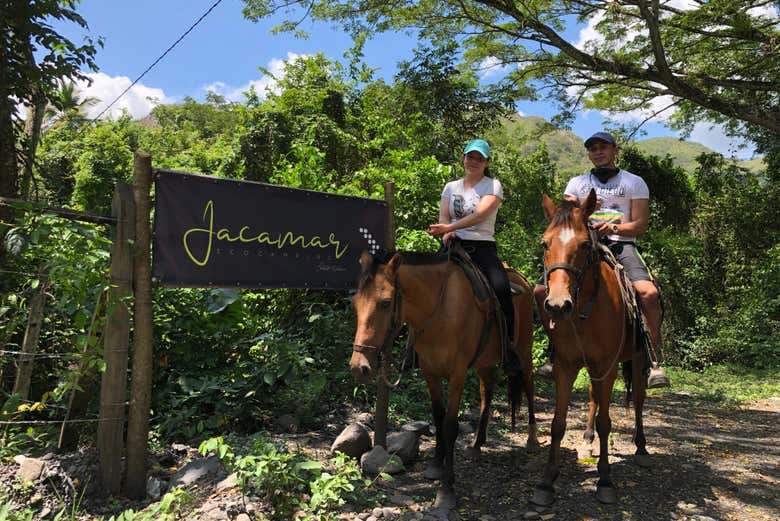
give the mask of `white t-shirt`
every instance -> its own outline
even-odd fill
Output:
[[[463,179],[459,179],[446,184],[442,193],[442,198],[447,198],[449,205],[450,222],[455,222],[475,212],[480,199],[487,195],[494,195],[503,201],[503,192],[501,184],[498,180],[486,176],[473,187],[465,189]],[[473,240],[494,241],[494,233],[495,221],[498,209],[496,208],[484,221],[472,226],[456,230],[455,235],[459,238],[465,240]]]
[[[596,194],[601,200],[601,207],[590,216],[591,223],[606,222],[618,224],[625,222],[632,222],[634,218],[631,213],[631,201],[635,199],[649,199],[649,191],[646,182],[640,177],[622,169],[605,183],[601,183],[596,176],[589,173],[572,178],[567,185],[564,193],[568,197],[574,197],[582,204],[592,188],[596,190]],[[608,238],[615,241],[636,242],[635,237],[630,237],[613,234],[609,234]]]

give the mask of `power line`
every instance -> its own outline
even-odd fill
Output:
[[[202,15],[161,55],[119,95],[94,118],[89,122],[90,124],[94,123],[105,113],[135,85],[159,62],[174,48],[207,16],[224,0],[218,0]]]

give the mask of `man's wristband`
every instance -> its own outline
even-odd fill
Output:
[[[611,224],[610,229],[613,235],[614,234],[619,234],[618,229],[618,224],[613,224],[615,223]]]

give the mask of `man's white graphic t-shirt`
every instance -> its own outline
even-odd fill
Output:
[[[465,189],[463,179],[456,180],[446,184],[442,193],[442,198],[446,198],[449,202],[449,213],[451,222],[455,222],[475,212],[481,198],[488,195],[494,195],[503,201],[503,192],[501,184],[498,180],[486,176],[473,187]],[[473,240],[494,241],[494,228],[497,211],[497,207],[484,221],[469,227],[456,230],[455,235],[459,238],[465,240]]]
[[[591,223],[605,222],[617,224],[634,220],[631,211],[631,201],[635,199],[649,199],[649,190],[646,183],[641,177],[621,169],[616,175],[608,179],[606,183],[601,183],[597,177],[589,173],[572,178],[565,189],[565,196],[577,198],[581,204],[588,195],[591,189],[595,189],[597,195],[601,200],[601,207],[590,216]],[[612,241],[636,242],[636,238],[611,234],[607,236]]]

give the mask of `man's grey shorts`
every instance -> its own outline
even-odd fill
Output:
[[[607,244],[619,263],[623,266],[631,282],[644,281],[651,281],[653,280],[645,264],[637,250],[635,244],[630,242],[612,242]],[[544,285],[544,274],[537,280],[537,285]]]

